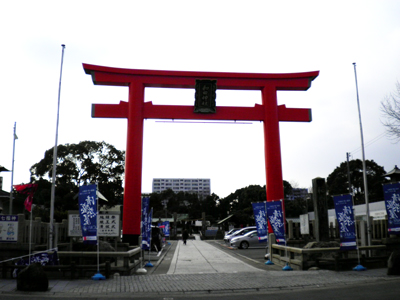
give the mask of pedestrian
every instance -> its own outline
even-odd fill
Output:
[[[186,245],[186,242],[188,238],[188,232],[185,228],[182,234],[183,243]]]

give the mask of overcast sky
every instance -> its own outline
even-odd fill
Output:
[[[0,164],[12,170],[13,126],[17,123],[16,132],[14,184],[29,183],[30,167],[42,159],[45,151],[55,145],[57,104],[62,45],[66,44],[62,82],[59,132],[59,144],[78,143],[83,140],[104,141],[121,150],[126,150],[126,119],[91,119],[91,103],[116,103],[128,100],[128,87],[95,86],[82,67],[82,63],[134,69],[267,73],[281,73],[321,71],[309,90],[278,92],[278,102],[289,107],[312,108],[312,123],[280,123],[283,178],[297,187],[310,188],[313,177],[327,177],[346,157],[346,152],[351,152],[353,159],[361,158],[361,143],[353,62],[357,62],[357,70],[366,159],[373,160],[387,171],[400,164],[399,147],[384,135],[385,130],[381,123],[380,103],[386,95],[394,91],[396,82],[400,80],[400,1],[213,1],[1,1],[0,6],[1,45],[0,50]],[[262,123],[240,124],[184,124],[145,120],[142,192],[151,192],[152,178],[211,178],[211,191],[223,198],[238,189],[253,184],[265,185],[264,145]],[[162,89],[146,89],[146,101],[161,104],[194,105],[194,90]],[[251,106],[262,101],[260,92],[217,91],[217,106]],[[3,190],[9,191],[11,186],[11,172],[3,172]]]

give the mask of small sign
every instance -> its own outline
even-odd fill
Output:
[[[68,236],[73,237],[78,237],[82,236],[82,231],[80,223],[80,217],[78,213],[76,214],[68,214]]]
[[[17,242],[18,240],[18,216],[16,215],[0,215],[0,242]]]
[[[99,236],[110,236],[108,237],[115,236],[119,236],[119,214],[104,214],[100,212],[99,217],[99,223],[98,230]]]
[[[205,232],[205,236],[209,237],[210,236],[216,236],[218,230],[206,230]]]
[[[195,100],[194,113],[216,113],[216,98],[217,80],[196,80],[195,91]]]
[[[302,214],[304,215],[300,215],[300,231],[302,235],[308,235],[309,233],[309,218],[308,214]]]
[[[115,211],[106,212],[100,211],[99,216],[99,222],[98,235],[100,236],[115,237],[119,236],[120,222],[120,213]],[[68,215],[68,236],[73,237],[82,237],[82,232],[80,222],[80,217],[78,213],[74,214],[72,213]]]

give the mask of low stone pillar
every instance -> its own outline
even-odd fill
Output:
[[[17,242],[18,244],[22,244],[25,243],[25,218],[24,214],[18,214],[18,237]]]
[[[54,223],[54,233],[53,244],[53,248],[54,248],[58,247],[59,233],[59,223]]]
[[[325,180],[324,178],[315,178],[312,180],[313,192],[313,198],[314,208],[315,222],[314,235],[317,242],[324,241],[329,241],[329,228],[328,209],[326,195],[327,192]]]
[[[270,259],[272,262],[272,245],[275,244],[276,244],[276,238],[274,233],[270,233],[268,236],[268,252],[270,255]]]
[[[312,231],[312,235],[310,230],[310,237],[313,239],[315,239],[315,228],[316,224],[315,219],[311,221]]]
[[[47,276],[42,267],[40,263],[33,263],[19,273],[17,277],[17,290],[22,291],[48,291],[49,282]]]
[[[364,220],[360,220],[359,224],[360,228],[360,235],[359,239],[360,237],[361,246],[366,246],[366,239],[367,233],[366,222]]]
[[[288,239],[293,239],[294,235],[293,234],[293,222],[294,221],[290,220],[288,222]]]
[[[388,260],[388,266],[387,275],[400,275],[400,250],[396,250],[394,251],[393,251]]]

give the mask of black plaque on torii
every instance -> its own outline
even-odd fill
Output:
[[[201,113],[205,114],[216,113],[216,98],[217,80],[202,80],[196,79],[195,92],[195,98],[194,113]]]

